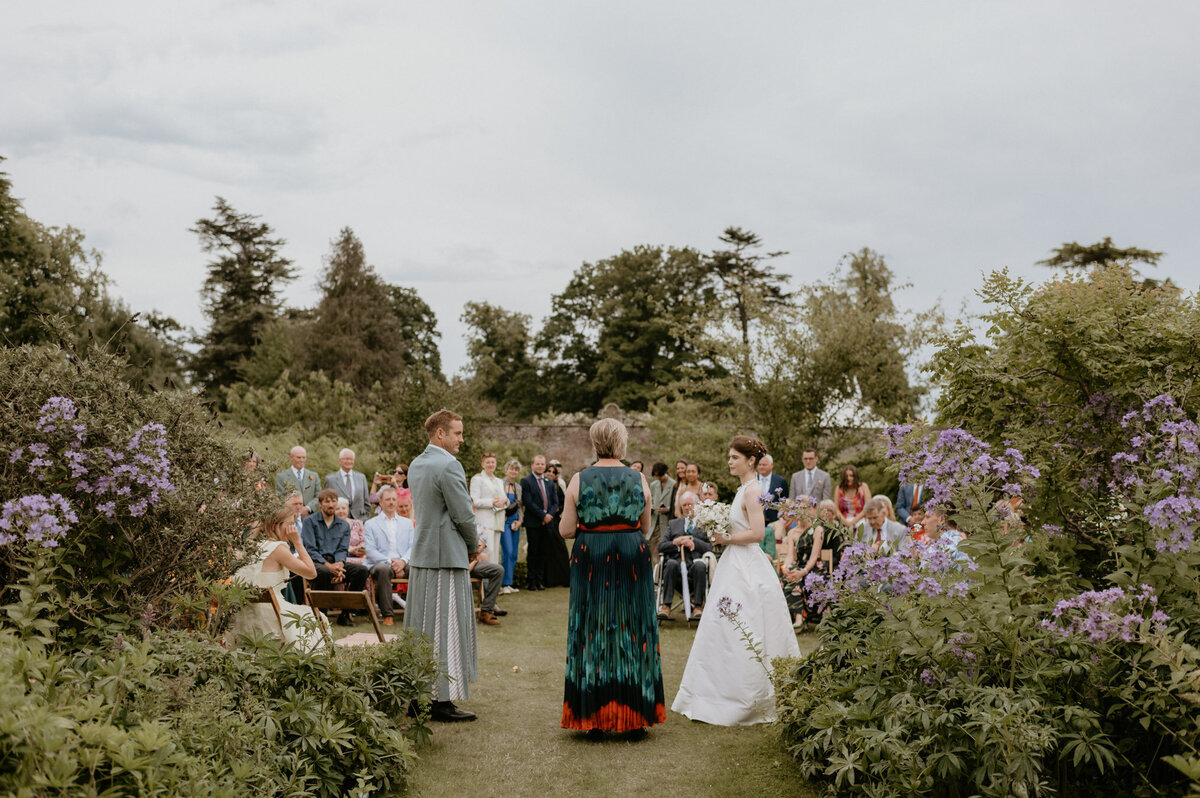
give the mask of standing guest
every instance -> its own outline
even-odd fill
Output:
[[[668,619],[676,590],[682,590],[682,563],[686,563],[688,572],[689,596],[694,608],[692,617],[697,618],[702,616],[707,584],[707,565],[702,558],[704,554],[713,551],[706,532],[694,520],[694,511],[698,498],[689,492],[680,496],[681,518],[670,520],[667,533],[660,544],[664,583],[662,603],[658,611],[659,619]]]
[[[700,479],[701,470],[699,465],[695,463],[690,462],[686,464],[683,479],[677,486],[673,517],[680,517],[682,513],[679,504],[679,496],[684,492],[691,492],[698,496],[702,496],[703,484]]]
[[[556,533],[560,523],[565,502],[566,485],[561,475],[563,466],[556,460],[551,460],[547,468],[547,477],[552,481],[556,497],[556,508],[546,540],[546,550],[545,583],[546,587],[570,586],[570,553],[565,539]]]
[[[383,616],[383,625],[393,625],[392,579],[403,579],[407,577],[407,568],[411,553],[415,529],[412,521],[399,515],[396,488],[386,484],[379,492],[380,513],[366,522],[365,529],[366,564],[375,583],[376,604]]]
[[[913,484],[905,483],[901,484],[898,492],[895,510],[898,521],[907,525],[912,526],[911,516],[914,512],[923,508],[928,493],[923,483],[918,482]]]
[[[852,529],[856,528],[865,515],[865,506],[871,495],[867,485],[859,481],[857,468],[852,465],[847,465],[842,469],[839,483],[834,492],[834,501],[847,526]]]
[[[676,511],[676,500],[680,489],[679,487],[685,480],[687,461],[683,460],[677,460],[674,466],[675,476],[670,498],[670,518],[675,518],[680,516]]]
[[[398,464],[390,475],[375,473],[370,490],[369,502],[374,505],[379,505],[379,492],[383,485],[389,485],[399,490],[407,487],[407,463]]]
[[[481,579],[484,587],[484,595],[481,600],[480,610],[478,618],[479,623],[492,626],[500,626],[497,616],[507,615],[507,611],[498,609],[496,605],[498,596],[501,591],[501,584],[503,577],[503,567],[499,564],[489,560],[483,541],[481,539],[476,550],[469,559],[469,573],[472,577]]]
[[[502,479],[496,475],[497,459],[495,453],[485,452],[481,458],[482,471],[471,478],[470,492],[480,535],[484,539],[486,551],[490,557],[498,557],[500,542],[500,535],[503,529],[507,502]]]
[[[763,496],[768,496],[773,500],[782,498],[788,491],[788,486],[783,477],[773,473],[773,457],[767,453],[757,467],[759,485]],[[764,516],[766,524],[772,531],[777,543],[783,539],[783,529],[778,517],[778,509],[764,507]]]
[[[318,496],[319,511],[306,518],[303,523],[302,540],[305,547],[313,557],[316,564],[316,576],[313,580],[313,588],[317,590],[330,590],[335,585],[345,583],[351,591],[362,591],[369,572],[364,565],[346,562],[349,552],[350,529],[347,521],[336,516],[338,494],[333,489],[324,489]],[[353,625],[353,614],[344,610],[338,617],[338,625]]]
[[[524,519],[528,548],[527,554],[528,588],[532,590],[545,590],[545,574],[548,538],[553,531],[551,524],[557,508],[557,492],[554,485],[545,477],[546,457],[540,454],[531,459],[531,473],[521,480],[521,492],[525,510]]]
[[[278,472],[275,479],[276,493],[285,497],[293,491],[301,493],[303,508],[300,514],[302,518],[317,511],[318,495],[322,487],[320,477],[316,472],[306,468],[307,453],[304,447],[297,445],[290,450],[289,457],[291,467]]]
[[[501,590],[501,594],[509,594],[520,591],[513,584],[515,567],[518,557],[523,510],[519,478],[522,465],[517,459],[511,459],[505,465],[504,489],[506,500],[504,528],[501,537],[501,564],[504,570],[504,577]]]
[[[424,422],[430,445],[410,464],[409,479],[417,517],[412,553],[408,565],[410,575],[404,626],[425,635],[431,642],[439,673],[431,713],[432,720],[444,722],[475,720],[475,714],[455,706],[454,701],[469,698],[468,684],[477,680],[478,667],[472,594],[468,558],[478,547],[477,526],[463,468],[455,457],[464,440],[461,416],[443,408],[433,414]]]
[[[565,506],[559,532],[565,538],[579,538],[573,550],[562,727],[596,733],[636,731],[666,721],[657,625],[653,610],[654,590],[648,545],[640,531],[650,523],[650,491],[645,477],[621,464],[627,445],[627,429],[615,419],[600,419],[588,431],[598,461],[572,477],[566,492]]]
[[[894,553],[906,544],[909,530],[903,525],[886,517],[886,509],[882,502],[871,498],[866,503],[864,511],[864,519],[857,527],[856,541],[869,545],[883,556]]]
[[[831,549],[833,560],[832,567],[836,569],[840,562],[842,554],[847,546],[851,544],[854,538],[853,531],[847,527],[835,503],[831,500],[824,500],[817,507],[817,518],[816,522],[823,530],[823,548]]]
[[[366,565],[364,533],[364,522],[349,517],[349,502],[343,497],[339,497],[335,513],[340,518],[347,521],[350,527],[349,554],[346,561]]]
[[[325,479],[325,488],[334,490],[338,495],[346,498],[349,503],[351,517],[363,521],[370,517],[368,488],[365,475],[353,469],[356,457],[352,449],[344,448],[338,453],[339,470],[327,475]]]
[[[671,519],[671,508],[674,498],[673,494],[676,483],[668,475],[667,463],[657,462],[651,467],[651,477],[649,481],[651,496],[651,519],[649,528],[642,533],[650,545],[653,562],[657,562],[659,557],[658,546],[661,541]]]
[[[833,498],[833,491],[829,474],[817,467],[818,458],[815,449],[810,449],[803,450],[802,457],[803,469],[792,474],[789,494],[789,498],[795,499],[800,496],[808,496],[819,502]]]
[[[644,469],[644,465],[643,461],[639,460],[635,460],[630,463],[630,468],[639,473],[643,473]]]

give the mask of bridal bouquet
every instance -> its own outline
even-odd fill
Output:
[[[709,500],[696,505],[694,512],[694,518],[697,525],[707,533],[711,542],[720,543],[722,538],[726,540],[730,537],[730,504],[722,503]]]

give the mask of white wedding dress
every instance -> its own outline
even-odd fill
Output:
[[[756,543],[728,545],[719,561],[672,710],[691,719],[722,726],[749,725],[772,720],[774,716],[773,687],[767,675],[771,660],[780,656],[798,657],[800,653],[788,608],[772,563]],[[749,526],[742,503],[744,484],[736,494],[731,508],[730,521],[731,532],[746,530]],[[741,624],[760,646],[766,667],[754,658],[737,624]],[[724,598],[729,598],[730,610],[736,610],[736,621],[722,615],[721,609]]]

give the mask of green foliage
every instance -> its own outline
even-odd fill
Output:
[[[370,410],[356,395],[353,385],[329,378],[323,371],[305,373],[295,381],[286,369],[272,385],[262,388],[255,388],[246,383],[237,383],[227,390],[225,400],[228,416],[233,422],[259,434],[296,427],[307,436],[323,435],[351,438],[369,418]]]
[[[392,313],[400,321],[399,338],[392,343],[394,352],[399,355],[405,365],[427,371],[441,379],[442,371],[439,343],[440,336],[434,311],[414,289],[406,286],[388,285]]]
[[[7,795],[266,796],[311,795],[396,795],[402,793],[416,758],[411,738],[428,736],[424,721],[406,718],[409,703],[428,704],[436,670],[426,641],[407,633],[387,644],[340,651],[335,655],[308,653],[268,638],[249,639],[247,648],[228,652],[209,639],[186,633],[163,633],[138,641],[115,636],[102,647],[75,652],[59,649],[44,637],[34,645],[5,628],[0,631],[0,750],[5,751],[5,767],[0,768],[0,792]]]
[[[296,274],[291,262],[279,253],[285,241],[274,237],[271,226],[257,221],[257,216],[237,212],[222,197],[217,197],[212,218],[200,219],[192,229],[199,237],[202,249],[216,255],[211,262],[201,292],[203,311],[210,321],[210,328],[199,340],[201,346],[191,365],[199,383],[214,397],[219,396],[219,389],[237,382],[239,363],[250,355],[263,325],[277,317],[282,306],[280,295],[282,284],[295,278]]]
[[[1139,263],[1156,266],[1163,253],[1137,248],[1120,248],[1113,245],[1111,237],[1105,237],[1103,241],[1090,245],[1081,245],[1076,242],[1070,242],[1054,250],[1051,257],[1037,264],[1051,268],[1072,268],[1089,270],[1095,268],[1122,267],[1132,269],[1133,265]]]
[[[581,265],[563,292],[553,297],[553,309],[537,339],[537,349],[547,360],[546,380],[554,410],[597,412],[605,403],[614,402],[627,410],[643,411],[668,386],[698,371],[708,373],[711,369],[695,346],[693,332],[702,328],[714,294],[704,258],[695,249],[639,246],[604,260]]]
[[[790,295],[784,288],[785,279],[764,262],[788,253],[782,251],[763,254],[755,252],[761,245],[761,239],[755,234],[737,227],[728,227],[718,239],[730,249],[715,251],[709,258],[710,266],[720,288],[721,304],[729,304],[733,309],[733,315],[744,346],[749,347],[752,308],[764,307],[771,311],[785,309]]]
[[[248,357],[237,364],[237,373],[241,382],[230,386],[229,390],[245,390],[245,386],[262,389],[269,389],[288,372],[296,370],[301,361],[301,355],[305,342],[306,319],[293,313],[264,323],[258,332],[255,342]],[[226,402],[230,401],[227,393]]]
[[[202,401],[187,392],[169,391],[147,394],[133,390],[125,378],[126,360],[95,348],[84,355],[67,348],[29,347],[0,349],[0,451],[5,452],[0,471],[9,498],[61,491],[85,519],[56,552],[59,565],[53,576],[59,599],[71,612],[61,620],[63,636],[125,626],[137,618],[161,612],[166,599],[196,590],[201,580],[225,577],[239,564],[234,551],[249,523],[275,507],[275,500],[254,490],[255,477],[242,468],[242,459],[233,443],[220,435]],[[78,411],[77,422],[87,430],[82,449],[92,470],[108,460],[107,449],[133,456],[127,446],[146,424],[162,424],[173,489],[138,517],[123,508],[110,519],[96,509],[104,499],[84,490],[74,490],[68,462],[58,444],[38,427],[43,405],[52,397],[70,397]],[[43,472],[8,454],[37,442],[48,442],[52,466]],[[0,561],[7,571],[9,586],[21,555],[20,546],[0,548]]]
[[[695,398],[678,397],[660,399],[652,406],[647,425],[651,433],[652,448],[663,462],[667,462],[673,480],[675,459],[683,459],[701,466],[702,481],[711,481],[727,494],[736,490],[737,482],[729,473],[727,462],[729,444],[738,428],[732,412],[720,409]],[[648,475],[650,462],[645,469]]]
[[[1191,418],[1200,412],[1200,301],[1169,285],[1149,289],[1124,267],[1111,267],[1080,275],[1070,274],[1034,286],[1000,271],[988,276],[980,295],[988,307],[985,336],[977,336],[964,325],[941,338],[931,365],[942,390],[937,405],[940,422],[976,430],[995,445],[1009,440],[1042,469],[1036,521],[1062,526],[1076,545],[1063,550],[1086,575],[1096,578],[1111,547],[1097,526],[1113,510],[1108,485],[1113,477],[1112,457],[1124,444],[1120,416],[1155,395],[1171,394]],[[1111,530],[1119,543],[1133,543],[1128,530]]]
[[[504,416],[527,420],[544,410],[547,397],[539,375],[539,366],[532,354],[532,336],[530,330],[530,317],[526,314],[508,311],[485,302],[468,302],[460,319],[468,327],[467,346],[472,387],[482,399],[495,403]]]

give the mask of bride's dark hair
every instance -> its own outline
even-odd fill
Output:
[[[745,436],[736,436],[732,441],[729,448],[738,452],[753,462],[755,468],[761,460],[767,453],[767,449],[761,440]]]

